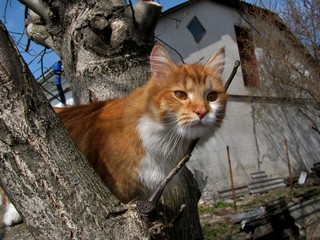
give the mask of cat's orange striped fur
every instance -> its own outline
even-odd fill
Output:
[[[70,107],[56,110],[63,123],[93,167],[113,193],[120,200],[125,203],[135,198],[147,198],[164,178],[175,164],[182,156],[191,140],[198,137],[207,139],[213,135],[215,131],[221,124],[224,115],[227,98],[221,79],[224,66],[224,51],[220,50],[211,58],[205,66],[197,65],[175,65],[167,52],[162,46],[156,45],[153,49],[150,57],[151,69],[151,77],[147,83],[133,92],[127,97],[104,102],[93,103],[89,105]]]

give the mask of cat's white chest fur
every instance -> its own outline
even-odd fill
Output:
[[[185,145],[179,136],[172,136],[173,132],[168,128],[164,127],[163,125],[152,120],[149,117],[145,116],[141,118],[137,127],[145,150],[145,154],[143,158],[140,162],[137,172],[141,182],[146,187],[145,194],[149,197],[154,191],[158,186],[165,178],[172,169],[176,163],[182,156],[185,150]]]
[[[3,223],[7,226],[14,226],[14,225],[22,222],[22,218],[21,217],[12,203],[11,203],[7,206],[6,211],[6,212],[3,217]]]

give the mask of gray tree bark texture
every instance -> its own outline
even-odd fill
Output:
[[[148,239],[148,235],[136,211],[120,203],[110,192],[95,173],[81,154],[53,111],[30,72],[22,60],[13,44],[9,42],[8,34],[2,24],[0,30],[0,128],[0,165],[1,185],[20,212],[28,228],[35,239]]]
[[[161,12],[161,6],[151,1],[139,1],[131,7],[127,6],[125,1],[121,0],[105,1],[41,1],[19,0],[33,11],[33,16],[38,14],[40,19],[34,18],[27,20],[27,33],[29,38],[45,46],[52,48],[61,58],[64,68],[65,75],[69,81],[73,91],[73,96],[76,103],[86,103],[94,101],[123,96],[144,83],[148,76],[149,54],[153,45],[153,32]]]
[[[33,227],[41,224],[51,235],[60,237],[51,239],[62,239],[62,235],[71,239],[81,236],[85,239],[100,239],[88,237],[92,226],[77,229],[77,226],[84,225],[87,218],[96,222],[100,229],[110,228],[110,232],[119,231],[116,223],[120,222],[124,226],[132,224],[113,239],[133,239],[140,227],[142,239],[145,235],[144,229],[136,218],[135,212],[117,202],[102,185],[101,181],[95,177],[91,178],[92,170],[79,154],[73,142],[66,136],[67,134],[43,97],[39,97],[31,86],[19,84],[7,90],[3,90],[2,105],[6,107],[0,118],[4,141],[9,144],[1,144],[1,172],[6,174],[1,184],[21,213],[34,236],[39,236],[37,228]],[[161,12],[161,6],[151,1],[139,1],[130,8],[123,0],[103,1],[79,1],[19,0],[31,9],[30,18],[26,20],[29,38],[53,50],[60,55],[64,68],[65,76],[69,81],[77,104],[108,99],[126,95],[148,79],[149,56],[153,43],[153,32]],[[188,170],[184,168],[184,174],[179,174],[165,192],[162,201],[166,216],[169,222],[179,211],[181,204],[187,205],[181,217],[168,232],[170,239],[203,239],[197,209],[199,194],[196,183]],[[89,186],[79,187],[90,172]],[[15,82],[18,76],[7,75],[7,80],[2,82]],[[24,91],[23,100],[13,100],[12,96],[21,97],[19,91]],[[57,159],[58,154],[67,154],[61,159]],[[100,223],[99,218],[111,220]],[[109,239],[112,235],[108,233],[103,239]],[[23,72],[27,75],[28,70],[24,67]],[[98,206],[99,210],[91,210],[91,203],[93,209]],[[50,239],[40,235],[39,239]],[[132,227],[132,235],[127,235]],[[35,80],[27,77],[31,83]],[[45,150],[40,155],[39,150]],[[30,204],[25,207],[25,201]],[[56,229],[58,234],[52,234]],[[2,71],[8,72],[7,68]]]

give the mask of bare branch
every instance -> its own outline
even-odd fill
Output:
[[[129,0],[129,4],[132,12],[132,17],[134,25],[136,23],[135,14],[132,2],[133,1]]]
[[[144,218],[149,219],[153,217],[154,211],[164,190],[167,185],[171,180],[181,169],[189,160],[192,152],[197,143],[198,143],[199,139],[197,138],[191,142],[185,154],[182,158],[163,181],[158,187],[151,197],[150,197],[148,201],[141,201],[137,203],[137,207],[139,212],[141,216],[146,217]]]
[[[137,1],[133,6],[131,5],[131,9],[127,11],[127,16],[130,20],[131,17],[132,24],[131,31],[137,41],[143,41],[147,40],[152,41],[154,34],[154,30],[160,16],[162,7],[161,5],[155,2],[151,1]]]
[[[21,3],[25,5],[30,9],[40,16],[42,20],[46,22],[46,23],[50,22],[50,18],[51,12],[49,8],[42,2],[44,1],[38,0],[19,0]]]
[[[179,50],[177,50],[165,42],[158,37],[156,35],[155,38],[156,39],[166,46],[170,48],[170,50],[174,51],[177,55],[178,54],[179,57],[182,63],[185,64],[185,63],[182,56],[178,51]]]

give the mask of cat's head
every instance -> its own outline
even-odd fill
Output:
[[[184,138],[191,139],[213,134],[214,130],[220,126],[225,113],[225,109],[227,101],[227,96],[221,78],[224,68],[225,60],[224,49],[220,49],[204,66],[200,65],[178,65],[174,64],[165,48],[157,44],[153,49],[150,57],[151,75],[150,101],[149,110],[151,117],[165,126],[171,129],[172,132]]]

